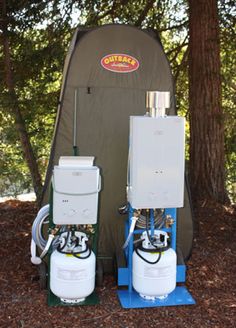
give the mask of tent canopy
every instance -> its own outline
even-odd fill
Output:
[[[128,25],[107,25],[86,30],[77,29],[72,40],[64,66],[63,80],[50,158],[45,182],[43,199],[44,203],[48,203],[48,193],[53,166],[58,164],[59,156],[73,155],[73,146],[78,146],[78,155],[87,156],[95,156],[97,166],[101,167],[103,188],[100,194],[99,223],[99,254],[112,256],[117,248],[121,247],[124,240],[124,225],[125,217],[119,215],[117,210],[119,206],[126,203],[126,186],[128,151],[129,115],[145,115],[145,94],[147,90],[170,91],[171,99],[171,105],[168,114],[176,115],[173,81],[169,64],[157,35],[150,31],[144,31]],[[193,230],[189,195],[186,189],[185,194],[185,208],[178,210],[178,233],[177,242],[185,258],[189,256],[191,251]]]

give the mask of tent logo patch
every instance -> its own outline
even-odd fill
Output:
[[[114,72],[119,73],[129,73],[135,71],[139,68],[139,61],[135,58],[132,56],[125,54],[108,54],[101,59],[101,65],[102,65],[104,69]]]

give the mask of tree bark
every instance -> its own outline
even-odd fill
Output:
[[[195,199],[201,199],[205,198],[221,202],[227,201],[227,196],[225,186],[225,165],[224,142],[224,129],[223,116],[221,104],[220,54],[219,25],[217,7],[217,0],[189,0],[189,11],[190,15],[189,24],[189,92],[190,114],[190,179],[192,192]]]
[[[11,59],[9,41],[7,27],[6,0],[1,0],[2,17],[1,18],[2,40],[3,52],[5,71],[5,81],[9,96],[11,105],[9,109],[15,121],[15,126],[19,136],[22,147],[23,153],[31,175],[33,186],[38,202],[40,201],[42,193],[42,182],[41,177],[38,166],[27,131],[24,120],[22,116],[17,96],[15,89],[13,75]]]

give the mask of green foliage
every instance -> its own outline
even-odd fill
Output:
[[[95,26],[110,23],[125,23],[145,28],[151,28],[158,31],[166,53],[170,61],[176,87],[177,111],[188,118],[188,4],[186,0],[142,0],[138,1],[116,0],[84,0],[80,1],[70,0],[35,0],[31,1],[21,0],[9,0],[7,4],[8,18],[9,22],[8,27],[16,90],[20,106],[40,168],[40,173],[44,176],[50,151],[50,146],[53,132],[64,59],[73,31],[73,25]],[[235,8],[234,1],[223,0],[219,2],[221,45],[222,73],[222,96],[225,119],[225,138],[226,152],[227,186],[233,200],[236,201],[235,185],[236,181],[234,164],[236,159],[235,92],[236,88],[235,65]],[[3,81],[0,84],[0,118],[1,122],[0,135],[2,142],[0,150],[0,170],[2,174],[0,182],[0,194],[14,194],[31,188],[31,183],[28,170],[22,158],[22,153],[17,134],[8,108],[11,101],[8,96]],[[2,50],[0,50],[0,75],[4,76],[4,69],[2,61]],[[187,142],[189,138],[189,129],[187,124]]]
[[[57,26],[51,24],[47,24],[42,28],[34,28],[35,22],[40,23],[38,16],[37,6],[41,7],[42,3],[38,1],[30,6],[23,2],[20,3],[12,1],[10,5],[14,5],[14,9],[10,14],[8,31],[11,51],[11,57],[15,88],[21,112],[26,123],[26,127],[35,153],[42,176],[44,176],[49,154],[59,93],[63,62],[65,57],[66,47],[71,37],[71,27],[64,25],[59,31]],[[19,138],[14,125],[14,121],[10,114],[10,109],[13,104],[5,88],[4,79],[0,84],[0,92],[2,96],[0,100],[0,114],[1,124],[0,135],[2,141],[0,151],[0,169],[1,173],[0,186],[0,194],[15,194],[32,188],[29,171],[23,159],[23,154],[18,140]],[[0,57],[0,75],[4,76],[3,56],[1,48]],[[46,18],[42,12],[41,18],[43,23]],[[21,5],[26,7],[16,7]]]

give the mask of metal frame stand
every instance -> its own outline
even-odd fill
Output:
[[[141,297],[134,289],[132,285],[132,266],[133,244],[133,235],[141,234],[146,230],[142,229],[138,229],[133,231],[134,232],[125,251],[125,255],[126,259],[127,267],[118,267],[118,286],[127,286],[127,289],[118,290],[118,297],[123,308],[139,308],[150,307],[169,306],[186,305],[195,304],[195,302],[191,295],[188,291],[185,286],[177,286],[173,292],[163,299],[147,300]],[[177,220],[177,211],[174,207],[170,209],[165,209],[164,215],[170,215],[174,222],[170,228],[166,228],[158,229],[170,233],[171,237],[171,246],[176,252]],[[177,264],[177,283],[184,283],[186,280],[186,266],[183,264]],[[129,204],[129,213],[125,228],[125,234],[127,239],[133,215],[134,210]],[[151,237],[154,233],[154,213],[153,208],[150,212],[150,223]]]

